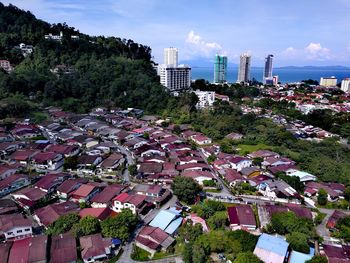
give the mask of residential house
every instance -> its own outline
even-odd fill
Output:
[[[250,205],[237,205],[239,206],[229,207],[227,209],[228,215],[231,229],[234,230],[240,229],[254,231],[257,227],[257,225],[254,212]]]
[[[299,178],[301,183],[302,181],[303,183],[311,181],[316,181],[317,179],[317,177],[316,176],[306,172],[297,170],[298,169],[289,169],[284,173],[289,176],[295,176]]]
[[[204,181],[217,181],[215,177],[212,173],[208,171],[190,170],[186,170],[180,175],[187,177],[193,178],[198,184],[203,185],[204,183]]]
[[[192,141],[199,145],[203,145],[210,144],[212,143],[212,139],[206,136],[198,134],[199,135],[194,135],[190,137]]]
[[[253,159],[254,158],[262,158],[264,159],[269,157],[280,158],[280,155],[279,154],[269,150],[260,150],[253,152],[249,154],[248,153],[248,157]]]
[[[289,244],[285,240],[280,237],[270,235],[263,233],[259,238],[253,253],[258,257],[264,262],[283,263],[284,263],[287,256]]]
[[[335,229],[337,224],[339,220],[347,216],[347,214],[339,210],[335,210],[329,218],[326,225],[329,229],[333,230]]]
[[[146,196],[142,195],[135,194],[129,193],[124,192],[115,197],[112,201],[112,210],[119,213],[120,212],[124,209],[130,209],[133,213],[134,214],[143,214],[147,212],[151,208],[146,200]]]
[[[79,173],[86,174],[94,174],[95,172],[94,170],[97,165],[102,161],[102,157],[98,156],[88,155],[82,155],[78,157],[78,162],[77,169]]]
[[[168,234],[170,235],[174,235],[177,231],[180,226],[181,226],[183,219],[181,216],[181,210],[178,210],[173,207],[166,210],[161,210],[154,218],[149,224],[150,226],[159,228],[163,230]]]
[[[236,169],[234,170],[240,171],[244,168],[249,167],[252,165],[252,161],[249,159],[244,157],[238,156],[228,159],[229,163],[231,164],[231,168]]]
[[[157,227],[148,226],[144,226],[141,230],[139,234],[137,235],[135,245],[147,251],[151,254],[152,258],[156,252],[160,250],[164,250],[165,251],[175,240],[163,230]]]
[[[48,193],[38,188],[25,188],[13,194],[12,195],[12,196],[16,201],[19,205],[25,209],[32,209],[36,207],[39,203],[47,198],[48,194]]]
[[[305,195],[309,197],[313,196],[317,196],[320,189],[324,189],[327,193],[327,197],[328,201],[332,202],[336,201],[340,198],[343,197],[343,190],[341,190],[345,188],[337,188],[337,185],[329,184],[321,182],[307,182],[306,185],[306,187],[304,191]]]
[[[30,183],[28,176],[21,174],[14,174],[0,181],[0,197],[4,196],[12,192],[29,185]]]
[[[190,214],[185,218],[186,222],[187,220],[191,220],[193,226],[197,224],[200,224],[202,227],[203,232],[209,232],[209,228],[205,220],[205,219],[202,218],[193,213],[191,214]]]
[[[323,249],[325,257],[326,256],[329,263],[342,263],[349,262],[350,260],[350,247],[349,245],[327,244],[323,244]]]
[[[16,173],[18,173],[21,167],[19,165],[13,164],[15,165],[0,165],[0,180],[2,180]]]
[[[99,164],[97,166],[97,173],[100,174],[106,173],[110,173],[116,170],[124,161],[123,155],[122,155],[118,153],[113,153],[107,158]]]
[[[43,263],[47,262],[48,255],[47,251],[48,241],[48,236],[44,235],[36,235],[38,236],[34,236],[30,239],[29,248],[28,262],[31,263]]]
[[[110,185],[106,186],[103,190],[95,195],[91,200],[91,206],[94,208],[105,208],[110,206],[113,198],[121,193],[125,188],[125,186],[121,185],[113,184],[115,185]]]
[[[54,222],[61,216],[65,215],[69,213],[78,212],[80,211],[80,208],[78,204],[71,201],[66,201],[68,202],[57,203],[51,204],[41,208],[37,209],[33,217],[38,223],[38,224],[42,226],[47,227]]]
[[[22,150],[17,150],[10,155],[8,159],[9,159],[10,162],[17,162],[23,165],[27,166],[30,162],[33,156],[40,152],[37,150],[24,149]]]
[[[245,177],[250,178],[260,175],[262,173],[261,169],[257,168],[259,167],[251,166],[253,167],[246,167],[240,170],[240,173]]]
[[[52,152],[40,152],[35,154],[32,158],[32,162],[31,162],[33,166],[38,172],[47,171],[55,171],[62,167],[64,161],[62,156],[63,155]]]
[[[47,193],[50,194],[56,191],[57,187],[61,185],[65,179],[66,180],[70,175],[68,174],[61,173],[57,174],[48,174],[38,180],[34,185],[35,188],[38,188]]]
[[[53,152],[59,154],[60,154],[65,157],[69,157],[76,156],[79,152],[80,150],[78,146],[74,145],[55,144],[55,145],[52,144],[45,148],[46,153],[47,152]]]
[[[79,214],[80,217],[83,218],[87,216],[95,217],[101,221],[105,220],[108,216],[109,217],[112,211],[110,211],[112,210],[108,207],[100,208],[85,208],[80,211]]]
[[[0,248],[1,262],[3,263],[7,263],[9,258],[10,252],[10,250],[12,246],[12,242],[6,242],[4,243],[0,243]]]
[[[64,181],[61,185],[57,187],[57,191],[56,192],[60,200],[68,200],[70,197],[72,192],[78,188],[83,184],[87,183],[88,181],[89,180],[84,178],[80,178],[78,179],[69,179]]]
[[[78,261],[77,252],[76,239],[69,233],[64,233],[66,234],[61,234],[57,236],[53,236],[52,238],[50,254],[51,256],[51,263],[74,263]]]
[[[219,170],[219,174],[229,183],[230,187],[234,187],[236,184],[241,183],[246,181],[246,179],[237,171],[233,169],[222,169],[224,170]]]
[[[261,194],[272,199],[278,198],[299,199],[301,198],[297,191],[285,182],[281,180],[275,180],[271,179],[263,182],[259,184],[258,189]]]
[[[6,214],[10,214],[18,212],[18,208],[16,204],[13,200],[9,199],[0,199],[0,215]]]
[[[113,245],[112,240],[111,238],[103,238],[100,233],[97,234],[80,237],[81,255],[84,262],[85,263],[87,263],[99,261],[106,260],[109,255],[112,254]]]
[[[23,217],[23,215],[18,213],[13,213],[15,214],[10,214],[0,215],[0,230],[1,234],[3,234],[6,240],[15,238],[18,239],[24,238],[32,235],[32,224],[31,220],[28,219]]]
[[[74,192],[71,193],[71,200],[75,202],[83,203],[88,202],[99,192],[101,191],[101,188],[91,184],[82,184],[81,186],[77,188]]]

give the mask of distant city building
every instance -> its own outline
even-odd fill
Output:
[[[345,92],[349,92],[350,90],[350,78],[345,78],[347,79],[342,80],[341,85],[341,90]]]
[[[158,74],[160,77],[160,83],[171,91],[178,91],[186,89],[189,89],[191,84],[191,69],[189,66],[185,65],[180,65],[176,67],[169,65],[159,65],[158,68]]]
[[[13,69],[9,61],[7,60],[0,60],[0,68],[1,68],[7,72],[9,72],[13,70]]]
[[[337,85],[337,79],[333,76],[331,77],[321,77],[320,81],[320,85],[322,86],[329,87],[333,87]]]
[[[272,85],[273,84],[272,71],[273,56],[274,57],[272,54],[269,54],[265,59],[265,64],[263,80],[264,84],[268,84]]]
[[[276,86],[279,82],[279,76],[275,75],[277,76],[273,76],[273,85]]]
[[[227,57],[225,56],[221,56],[217,54],[215,57],[214,68],[214,83],[222,83],[226,82],[227,66]]]
[[[171,47],[169,48],[165,48],[164,51],[164,64],[169,66],[177,67],[178,65],[178,49],[176,48]]]
[[[196,104],[196,108],[200,109],[209,107],[213,106],[213,105],[215,101],[215,92],[211,91],[203,91],[197,90],[194,92],[198,97],[198,103]]]
[[[251,56],[247,53],[241,54],[240,61],[238,73],[238,78],[237,82],[241,83],[242,82],[246,83],[247,82],[250,80],[250,74]]]

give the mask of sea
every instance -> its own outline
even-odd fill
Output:
[[[277,68],[273,69],[273,76],[278,75],[280,83],[286,83],[299,82],[302,80],[311,79],[319,81],[321,77],[330,77],[335,76],[340,83],[342,79],[350,78],[350,68],[332,68],[294,67],[288,67],[284,68]],[[199,79],[203,79],[207,80],[212,83],[213,79],[213,67],[192,67],[191,76],[192,80]],[[262,83],[263,75],[263,68],[251,67],[250,79],[254,78]],[[229,68],[227,72],[227,80],[230,84],[236,82],[238,74],[238,68]]]

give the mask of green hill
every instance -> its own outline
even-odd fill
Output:
[[[29,12],[21,10],[12,5],[6,6],[0,3],[0,59],[8,59],[15,68],[11,73],[0,71],[0,100],[7,99],[17,94],[11,101],[21,98],[26,101],[28,97],[34,102],[44,105],[58,105],[67,110],[79,112],[85,112],[98,105],[124,107],[137,107],[142,108],[149,112],[159,112],[167,107],[170,97],[161,85],[151,62],[151,48],[137,43],[132,40],[128,40],[115,37],[91,36],[81,33],[77,30],[65,24],[50,24],[38,19]],[[18,47],[21,42],[35,47],[33,53],[24,57]],[[46,34],[59,35],[61,31],[63,36],[61,41],[44,39]],[[0,117],[15,115],[14,111],[9,112],[0,107]],[[52,70],[59,65],[64,69],[53,74]],[[78,36],[80,39],[72,39],[71,36]]]

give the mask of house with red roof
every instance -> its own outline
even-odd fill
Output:
[[[234,187],[237,183],[241,183],[246,181],[246,179],[237,171],[233,169],[222,169],[224,170],[219,170],[219,174],[229,183],[230,187]]]
[[[35,188],[38,188],[47,193],[50,194],[56,191],[57,187],[63,183],[63,181],[67,179],[67,178],[71,175],[63,173],[60,173],[56,174],[48,174],[39,179],[34,185]]]
[[[101,191],[101,188],[91,184],[82,184],[78,189],[71,193],[71,200],[75,202],[83,203],[84,202],[89,202],[91,198]]]
[[[78,213],[80,210],[80,205],[71,201],[66,201],[68,202],[57,203],[51,204],[41,208],[37,209],[34,214],[33,217],[39,225],[46,227],[47,227],[54,222],[61,216],[65,215],[69,213]]]
[[[232,207],[228,207],[227,210],[230,224],[230,228],[233,230],[241,229],[244,230],[248,230],[252,231],[256,229],[257,225],[254,212],[250,205],[237,205],[239,206]]]
[[[127,193],[125,192],[120,194],[113,199],[112,206],[112,210],[118,213],[122,211],[124,209],[130,209],[133,213],[134,214],[141,214],[145,211],[146,211],[149,206],[148,202],[146,200],[146,196],[137,194]]]
[[[2,180],[14,174],[19,172],[21,170],[21,166],[15,164],[13,165],[0,165],[0,180]]]
[[[328,220],[326,225],[329,229],[333,230],[335,229],[337,224],[339,220],[347,216],[347,214],[339,210],[335,210]]]
[[[249,159],[244,157],[238,156],[236,156],[231,158],[227,161],[231,164],[231,168],[236,169],[234,170],[240,171],[244,168],[250,167],[252,164],[252,160]]]
[[[0,215],[0,232],[5,238],[7,240],[16,238],[17,239],[21,239],[32,235],[32,221],[28,219],[23,217],[23,215],[18,213],[13,213],[15,214],[10,214]]]
[[[19,205],[25,209],[33,209],[42,201],[46,198],[48,197],[48,193],[38,188],[28,188],[21,190],[13,194],[12,195],[12,196],[16,201]]]
[[[157,227],[148,226],[144,226],[141,230],[139,234],[137,235],[135,245],[147,251],[151,254],[151,258],[158,251],[163,250],[165,251],[175,240],[163,230]]]
[[[198,184],[203,185],[204,183],[204,181],[217,181],[215,177],[211,172],[207,171],[190,170],[186,170],[180,175],[187,177],[193,178]]]
[[[54,144],[53,144],[50,145],[45,148],[46,153],[47,152],[53,152],[59,154],[60,154],[65,157],[69,157],[76,156],[80,151],[79,147],[75,145]]]
[[[82,258],[84,262],[84,263],[88,263],[98,261],[106,260],[108,256],[112,253],[113,246],[112,239],[110,238],[103,238],[100,233],[97,234],[80,237],[81,253]]]
[[[200,224],[202,227],[203,232],[209,232],[209,228],[205,220],[205,219],[202,218],[193,213],[189,215],[185,218],[186,221],[191,220],[193,226],[197,224]]]
[[[113,198],[121,193],[126,187],[127,186],[115,184],[114,185],[110,185],[106,186],[103,190],[95,195],[91,200],[91,206],[94,208],[105,208],[110,206]]]
[[[64,233],[66,234],[61,234],[57,236],[53,236],[52,239],[50,253],[51,258],[50,262],[53,263],[62,263],[73,262],[77,262],[78,258],[77,253],[76,239],[69,233]]]
[[[76,179],[70,179],[66,180],[59,186],[57,188],[56,192],[60,200],[68,200],[70,197],[72,192],[73,192],[83,184],[87,183],[88,181],[88,179],[83,178],[80,178]]]
[[[29,245],[31,241],[31,237],[27,237],[27,238],[19,240],[14,241],[11,248],[10,253],[8,257],[8,263],[14,263],[25,262],[29,262]]]
[[[54,152],[39,152],[34,155],[31,162],[32,166],[39,172],[51,171],[55,171],[62,167],[63,165],[64,160],[62,155]]]
[[[326,256],[329,263],[343,263],[350,262],[350,246],[346,245],[337,245],[323,244],[323,248],[325,256]]]
[[[97,173],[101,174],[106,173],[110,173],[116,170],[124,161],[123,155],[118,153],[113,153],[107,158],[99,164],[98,163],[97,169]]]
[[[1,259],[3,263],[7,263],[8,261],[9,256],[11,247],[12,247],[12,242],[6,242],[4,243],[0,243],[0,251]]]
[[[39,151],[37,150],[26,149],[22,149],[14,152],[9,156],[9,160],[13,162],[17,162],[21,164],[26,166],[27,165],[30,163],[31,159],[35,154],[39,153]]]
[[[48,237],[45,235],[37,235],[39,236],[35,236],[31,237],[29,245],[29,251],[28,262],[33,263],[42,263],[47,262],[48,255],[47,251]]]
[[[112,211],[111,210],[109,207],[104,207],[106,208],[86,208],[82,209],[79,213],[79,216],[82,218],[87,216],[91,216],[96,218],[100,220],[101,221],[105,220],[108,216],[109,217]]]

